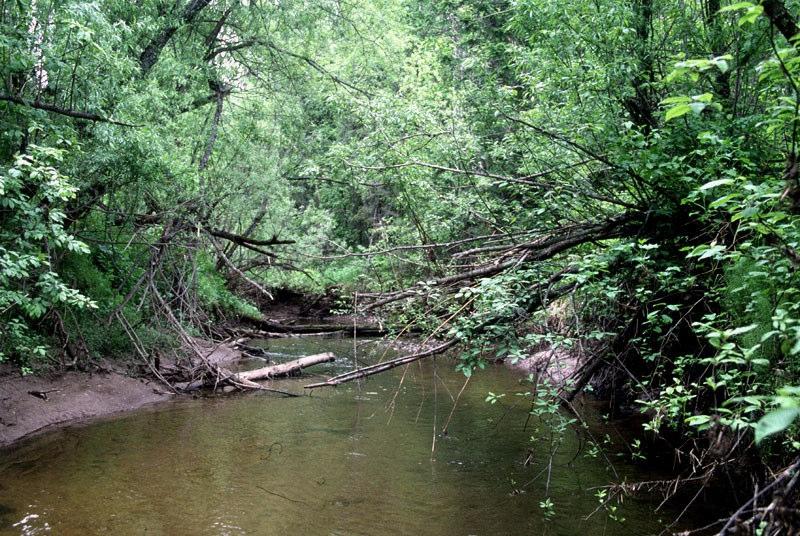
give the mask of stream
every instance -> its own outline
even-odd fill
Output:
[[[677,512],[656,510],[659,498],[627,498],[618,511],[621,523],[597,508],[596,488],[614,479],[607,462],[586,443],[586,434],[569,427],[550,464],[548,423],[532,417],[526,426],[528,402],[514,393],[523,390],[519,374],[499,365],[477,373],[463,391],[446,436],[439,434],[465,379],[449,359],[426,360],[356,383],[316,390],[311,395],[292,399],[264,393],[188,398],[118,417],[58,430],[26,440],[0,455],[0,534],[288,535],[293,534],[366,535],[380,534],[481,535],[656,535]],[[353,368],[353,340],[310,338],[259,341],[280,361],[323,351],[335,351],[337,362],[310,369],[300,378],[276,382],[276,387],[297,392],[314,377],[338,373]],[[620,477],[630,482],[658,477],[623,456],[610,458]],[[360,338],[354,346],[359,363],[370,363],[382,358],[386,347]],[[582,406],[594,437],[619,437],[613,424],[603,424],[597,410]],[[550,496],[555,516],[546,521],[539,503]],[[492,404],[485,401],[488,392],[507,394]],[[524,465],[530,447],[533,451],[531,463]],[[265,365],[256,359],[249,368]]]

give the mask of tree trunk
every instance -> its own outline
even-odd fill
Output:
[[[772,25],[781,32],[782,35],[789,41],[800,32],[793,16],[787,9],[781,0],[764,0],[762,3],[764,9],[764,13],[769,19]]]
[[[150,42],[142,52],[139,58],[140,69],[142,76],[146,75],[156,63],[163,49],[178,29],[180,25],[172,23],[162,29]],[[192,0],[185,8],[180,17],[180,24],[188,24],[195,18],[197,14],[211,2],[211,0]]]
[[[723,55],[727,52],[725,42],[724,26],[721,19],[722,14],[719,13],[721,6],[721,0],[708,0],[706,6],[706,18],[705,23],[710,43],[710,47],[712,56],[718,57]],[[714,89],[724,102],[723,104],[727,106],[731,96],[730,79],[730,71],[717,71],[713,83]]]
[[[624,99],[623,104],[632,121],[643,133],[648,134],[657,126],[657,121],[654,115],[655,102],[650,87],[654,79],[653,53],[650,42],[653,13],[652,0],[634,0],[633,5],[635,20],[634,26],[637,34],[636,51],[638,63],[637,70],[633,75],[632,84],[634,91],[634,95]]]
[[[241,372],[233,375],[231,379],[235,382],[241,382],[245,383],[260,380],[268,379],[280,376],[286,376],[298,372],[304,368],[323,363],[331,362],[335,360],[335,355],[329,351],[325,353],[316,354],[299,358],[295,360],[254,370]]]

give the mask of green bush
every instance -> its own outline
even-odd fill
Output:
[[[225,280],[216,269],[209,255],[199,255],[197,261],[197,292],[200,303],[206,310],[217,311],[223,314],[232,314],[239,316],[253,318],[260,318],[261,314],[257,307],[245,299],[234,294],[228,287]]]

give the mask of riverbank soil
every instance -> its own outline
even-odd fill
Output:
[[[4,446],[33,433],[58,424],[64,424],[89,418],[137,409],[145,405],[170,399],[171,395],[164,386],[145,379],[132,378],[116,372],[104,373],[90,373],[71,372],[55,375],[21,377],[7,369],[0,379],[0,446]]]
[[[135,410],[149,404],[166,401],[174,396],[164,384],[156,380],[131,376],[122,368],[109,365],[103,371],[50,373],[41,375],[20,376],[17,368],[10,366],[0,367],[0,446],[6,446],[26,436],[51,427],[73,423],[86,419]],[[214,364],[223,364],[233,362],[241,358],[241,352],[229,344],[215,344],[198,340],[200,348],[208,351],[207,361]]]
[[[577,353],[572,353],[564,349],[556,348],[546,348],[526,358],[513,362],[507,359],[505,362],[509,368],[526,374],[535,374],[548,381],[552,386],[563,387],[568,379],[580,368],[580,359]]]

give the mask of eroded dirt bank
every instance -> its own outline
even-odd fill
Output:
[[[172,397],[163,386],[144,379],[133,378],[117,373],[91,373],[68,372],[60,375],[50,377],[7,375],[0,379],[0,446],[4,446],[33,433],[57,425],[70,423],[93,417],[133,410],[151,403],[167,400]]]
[[[87,419],[135,410],[149,404],[171,400],[174,396],[164,384],[152,379],[132,377],[121,372],[72,372],[21,377],[15,369],[11,367],[0,371],[0,447],[7,446],[31,434],[58,426],[76,423]],[[240,358],[241,353],[230,345],[209,346],[205,343],[210,352],[209,361],[219,363],[234,361]]]
[[[176,396],[168,386],[154,378],[138,363],[138,373],[131,375],[126,372],[122,363],[108,362],[104,366],[105,372],[67,372],[21,377],[14,367],[0,368],[0,447],[7,446],[29,435],[61,425],[67,425],[90,419],[138,409],[146,405],[170,400]],[[263,322],[269,328],[282,327],[282,333],[269,333],[259,330],[250,330],[247,325],[236,329],[245,338],[231,339],[225,343],[215,345],[206,340],[194,339],[203,352],[208,363],[215,365],[230,364],[243,358],[240,343],[250,337],[294,337],[351,336],[351,323],[373,336],[383,334],[384,328],[370,318],[334,317],[321,310],[310,316],[307,311],[281,305],[270,309],[270,319]],[[388,346],[400,353],[413,353],[423,348],[419,341],[402,339],[386,342]],[[193,353],[187,349],[186,358],[194,361]],[[425,347],[433,346],[437,341],[430,341]],[[340,331],[328,333],[332,328]],[[175,365],[162,362],[162,366]]]

